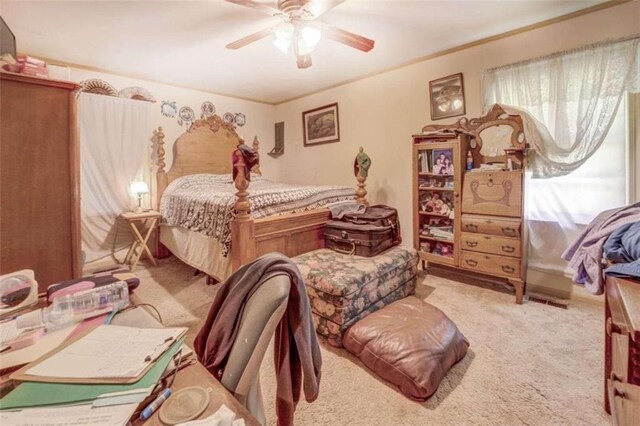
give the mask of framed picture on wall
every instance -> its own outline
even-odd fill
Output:
[[[437,120],[452,117],[460,116],[465,114],[465,102],[464,95],[463,74],[460,73],[435,80],[429,82],[430,108],[432,120]]]
[[[304,146],[309,146],[336,142],[340,141],[339,116],[337,102],[307,111],[302,112],[304,141]]]

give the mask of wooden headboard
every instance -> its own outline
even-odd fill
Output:
[[[205,119],[196,120],[185,133],[178,137],[173,146],[173,163],[167,172],[165,168],[164,134],[161,127],[154,131],[154,136],[157,146],[157,159],[156,186],[157,190],[156,199],[157,207],[160,208],[160,202],[163,192],[172,181],[183,176],[202,173],[221,174],[232,174],[232,155],[238,144],[243,143],[232,124],[225,123],[217,114]],[[253,145],[256,150],[259,143],[255,138]]]

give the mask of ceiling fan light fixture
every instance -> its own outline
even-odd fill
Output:
[[[294,31],[293,25],[289,23],[284,23],[286,24],[280,25],[273,30],[274,36],[273,44],[281,51],[286,54],[288,53],[290,48],[293,37]]]
[[[313,50],[317,46],[321,39],[322,33],[319,29],[308,26],[304,26],[301,31],[302,38],[307,46]]]

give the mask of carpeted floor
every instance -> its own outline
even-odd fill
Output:
[[[530,302],[518,307],[510,294],[455,281],[456,276],[420,275],[417,296],[440,308],[456,323],[471,345],[467,356],[451,370],[434,396],[425,403],[416,403],[406,398],[376,377],[347,352],[322,344],[323,365],[320,397],[313,403],[300,402],[296,414],[296,425],[579,425],[596,425],[611,424],[602,407],[603,341],[603,305],[599,303],[583,299],[572,300],[568,310]],[[193,277],[193,270],[174,258],[159,261],[159,267],[139,267],[135,272],[143,280],[137,294],[160,310],[166,325],[190,327],[188,341],[193,340],[219,286],[206,286],[203,275]],[[275,380],[270,348],[263,364],[261,377],[267,415],[271,425],[275,422],[274,408]]]

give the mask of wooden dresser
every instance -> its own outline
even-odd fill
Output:
[[[465,172],[462,201],[461,268],[504,278],[515,287],[516,295],[516,303],[522,303],[526,278],[526,259],[525,230],[523,219],[523,202],[522,197],[523,175],[522,170],[513,171]]]
[[[0,73],[0,91],[2,98],[0,105],[0,275],[23,269],[33,269],[41,292],[52,283],[80,276],[79,160],[76,132],[76,104],[74,91],[78,88],[77,84],[8,73]]]
[[[498,278],[514,286],[516,303],[522,303],[526,284],[527,231],[524,221],[524,171],[526,167],[526,142],[520,117],[508,114],[497,105],[486,116],[475,119],[461,119],[453,125],[429,125],[424,127],[422,133],[413,136],[414,150],[414,242],[424,265],[425,261],[454,267],[477,274]],[[451,152],[453,168],[451,176],[434,176],[429,167],[442,152]],[[446,217],[440,216],[428,206],[434,204],[433,199],[445,201],[453,211]],[[497,170],[482,168],[497,163],[504,165]],[[468,158],[473,162],[473,170],[464,170]],[[447,248],[445,257],[438,246]],[[442,230],[451,231],[451,235],[445,234]]]
[[[640,421],[640,281],[634,281],[620,278],[608,277],[606,281],[605,334],[605,410],[611,414],[614,425],[637,425]]]

